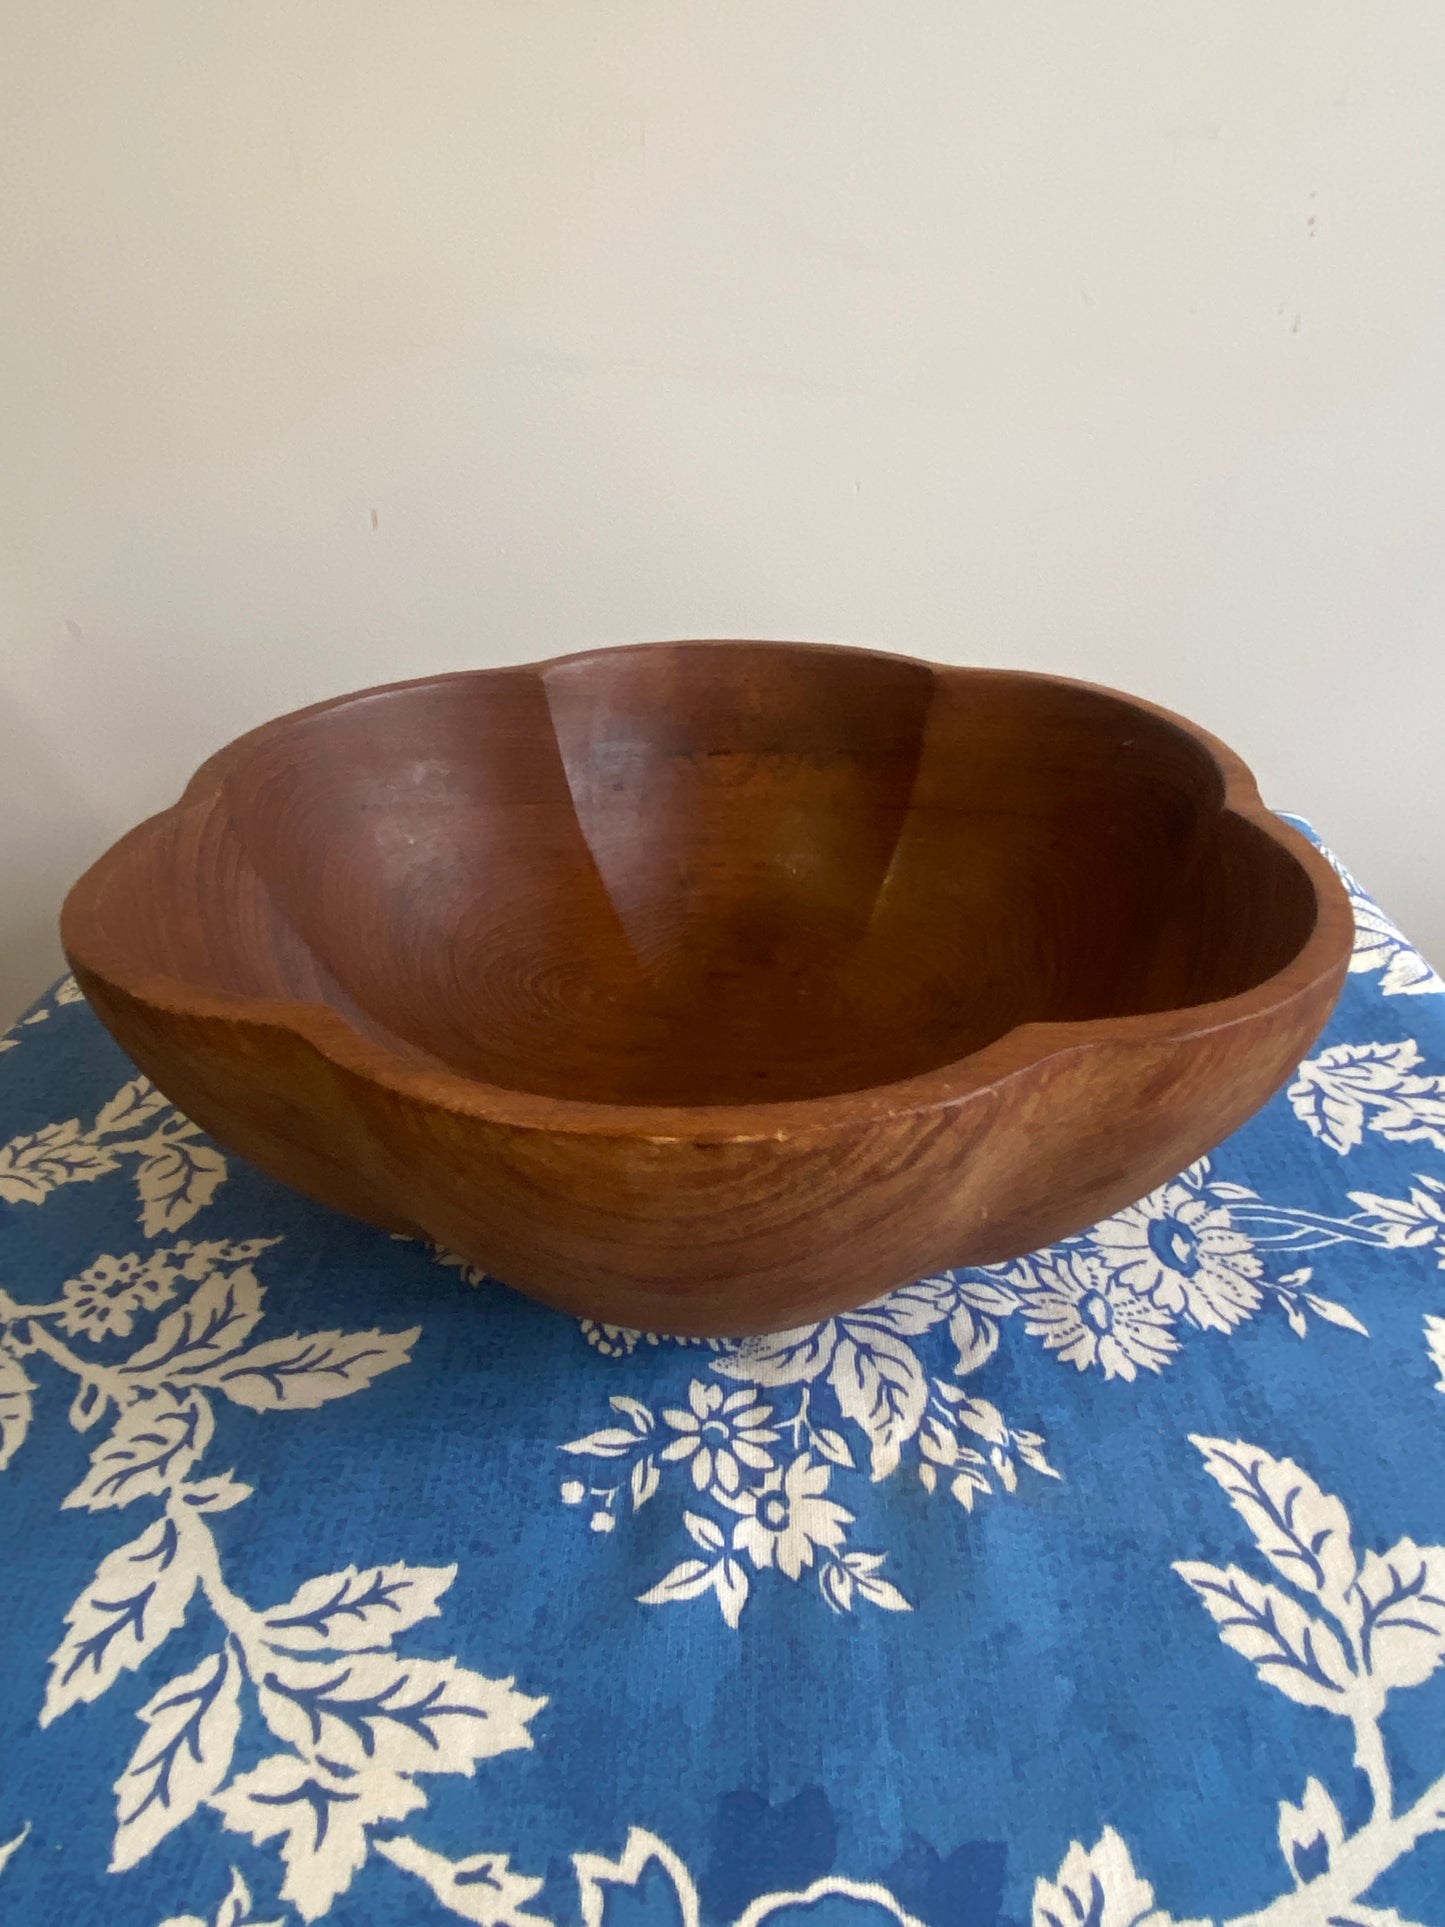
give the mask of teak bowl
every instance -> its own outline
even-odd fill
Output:
[[[1288,1076],[1330,1014],[1352,947],[1350,906],[1328,863],[1262,806],[1249,771],[1222,744],[1163,710],[1087,684],[825,646],[687,641],[601,651],[532,666],[446,675],[349,695],[270,722],[211,757],[176,805],[126,835],[73,887],[63,912],[63,941],[85,995],[124,1048],[170,1099],[236,1152],[329,1206],[445,1246],[546,1302],[610,1322],[684,1334],[747,1333],[810,1322],[940,1267],[998,1262],[1077,1231],[1157,1186],[1241,1124]]]

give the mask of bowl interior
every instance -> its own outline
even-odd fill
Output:
[[[1209,1002],[1261,983],[1300,950],[1314,922],[1309,878],[1270,837],[1226,810],[1217,763],[1189,732],[1109,694],[998,672],[945,672],[898,658],[779,645],[678,644],[436,680],[355,698],[267,729],[226,764],[221,807],[136,846],[108,889],[107,924],[156,971],[248,994],[324,1001],[405,1056],[518,1091],[606,1102],[696,1105],[799,1099],[857,1090],[945,1066],[1029,1021],[1106,1018]]]

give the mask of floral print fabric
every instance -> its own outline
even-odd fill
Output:
[[[252,1927],[301,1921],[506,1927],[865,1927],[891,1918],[903,1927],[1441,1927],[1445,1906],[1445,985],[1348,875],[1359,937],[1341,1009],[1285,1091],[1229,1143],[1088,1233],[1009,1264],[924,1278],[850,1314],[762,1339],[686,1343],[562,1317],[519,1298],[453,1257],[331,1216],[224,1154],[134,1072],[66,982],[0,1042],[0,1917],[40,1927]]]

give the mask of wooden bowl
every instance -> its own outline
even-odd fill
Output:
[[[684,1334],[747,1333],[810,1322],[940,1267],[998,1262],[1077,1231],[1152,1189],[1235,1129],[1282,1084],[1326,1021],[1345,973],[1353,929],[1345,892],[1318,853],[1263,808],[1248,770],[1220,743],[1167,712],[1088,684],[830,647],[762,642],[684,642],[602,651],[530,666],[440,676],[346,696],[265,724],[207,761],[176,805],[123,837],[70,891],[63,942],[85,995],[119,1042],[168,1097],[229,1147],[318,1200],[383,1226],[435,1240],[541,1300],[613,1323]]]

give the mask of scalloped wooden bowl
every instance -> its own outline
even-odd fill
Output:
[[[813,1321],[939,1267],[997,1262],[1075,1232],[1150,1190],[1236,1128],[1287,1079],[1332,1010],[1352,947],[1349,902],[1328,864],[1262,806],[1248,771],[1222,744],[1165,711],[1079,682],[800,644],[686,642],[604,651],[532,666],[448,675],[350,695],[268,723],[212,757],[176,805],[123,837],[71,890],[61,921],[66,951],[89,1001],[123,1047],[171,1100],[232,1149],[327,1205],[446,1246],[546,1302],[609,1322],[686,1334],[746,1333]]]

